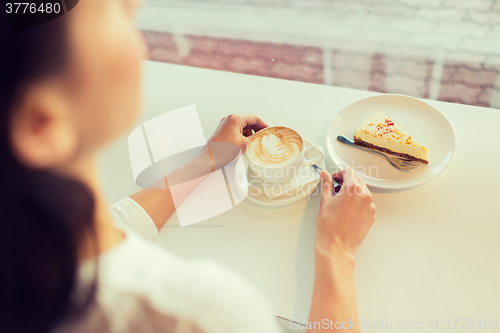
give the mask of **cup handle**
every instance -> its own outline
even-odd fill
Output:
[[[311,166],[311,165],[319,163],[324,157],[324,148],[319,145],[313,145],[308,147],[307,147],[304,152],[304,156],[305,156],[303,164],[305,166]],[[312,158],[313,159],[308,159],[307,157],[310,153],[315,151],[318,152],[322,155]]]

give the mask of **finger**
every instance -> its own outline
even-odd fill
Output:
[[[226,117],[223,117],[220,122],[221,123],[223,123],[226,119]]]
[[[364,185],[365,188],[367,192],[371,193],[371,192],[368,187],[367,184],[362,180],[364,179],[359,178],[359,177],[358,175],[359,182]]]
[[[332,179],[329,173],[322,171],[320,177],[321,175],[322,193],[322,200],[332,197],[333,193],[333,184]]]
[[[264,128],[268,127],[268,125],[263,119],[256,115],[242,115],[243,128],[247,128],[247,127],[251,128],[256,132]]]
[[[370,208],[370,210],[372,214],[372,220],[375,221],[376,219],[376,212],[377,210],[375,204],[371,203]]]
[[[353,177],[352,179],[356,180],[356,183],[361,185],[366,191],[370,192],[368,187],[366,183],[365,183],[361,177],[360,178],[356,172],[354,172],[354,169],[351,169],[353,173]]]
[[[353,168],[348,168],[344,170],[343,171],[343,181],[346,183],[354,184],[358,184],[360,181],[360,180],[355,172]]]
[[[341,171],[338,171],[332,174],[332,178],[336,180],[337,182],[342,181],[343,181],[344,177],[344,170],[339,170]]]

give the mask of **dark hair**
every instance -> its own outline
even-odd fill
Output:
[[[83,240],[95,239],[93,222],[94,200],[90,189],[78,181],[48,171],[26,167],[15,158],[9,138],[9,124],[11,115],[29,83],[62,73],[68,64],[70,56],[67,32],[67,15],[31,29],[12,34],[5,11],[0,10],[0,265],[0,325],[2,332],[48,332],[72,312],[80,311],[86,304],[76,304],[72,297],[78,278],[77,272],[79,249]],[[88,293],[87,301],[92,299],[94,290]]]

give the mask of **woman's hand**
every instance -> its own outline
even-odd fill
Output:
[[[362,180],[358,178],[353,169],[347,169],[333,174],[333,178],[339,183],[343,183],[340,191],[333,197],[333,190],[332,177],[326,172],[321,172],[322,194],[319,214],[317,220],[317,231],[315,251],[315,278],[313,296],[309,318],[309,322],[323,322],[324,318],[330,322],[341,323],[357,322],[358,318],[355,293],[354,272],[355,261],[354,252],[365,237],[375,220],[375,206],[372,202],[372,195]],[[342,323],[341,329],[334,331],[345,332],[360,332],[359,328],[344,327]],[[307,330],[308,333],[319,332],[324,330],[312,328]]]
[[[366,185],[356,174],[353,169],[348,169],[332,174],[333,178],[338,182],[343,183],[341,189],[337,195],[333,196],[333,186],[331,176],[326,172],[322,172],[321,176],[322,186],[322,195],[319,214],[317,220],[316,252],[321,254],[330,255],[342,253],[352,255],[363,240],[374,222],[375,218],[376,207],[372,202],[372,196]]]
[[[245,152],[247,144],[254,132],[256,132],[269,126],[257,115],[238,115],[232,114],[223,118],[208,142],[230,142],[239,146],[242,152]]]

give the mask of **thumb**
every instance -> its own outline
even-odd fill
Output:
[[[328,199],[328,198],[332,197],[333,193],[333,184],[332,179],[329,173],[322,171],[321,174],[322,194],[322,200]]]

